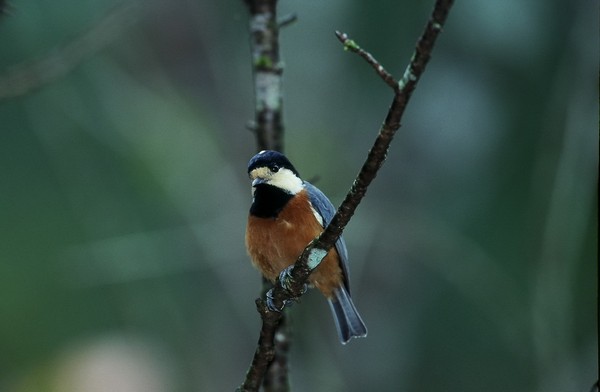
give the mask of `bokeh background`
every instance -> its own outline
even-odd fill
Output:
[[[245,164],[255,151],[254,137],[245,127],[254,114],[246,10],[242,1],[12,1],[8,14],[0,17],[0,390],[11,392],[97,392],[230,391],[240,384],[253,354],[260,324],[253,302],[260,290],[260,278],[245,254],[243,238],[250,193]],[[340,346],[326,302],[316,293],[308,294],[291,312],[295,336],[290,359],[293,391],[588,391],[598,375],[597,299],[598,127],[598,1],[488,1],[460,0],[455,4],[427,71],[415,92],[385,165],[344,233],[350,250],[353,297],[369,328],[369,337]],[[343,51],[333,32],[341,29],[376,56],[397,78],[402,74],[434,1],[280,1],[280,15],[296,12],[300,20],[280,33],[285,70],[286,152],[305,178],[313,179],[338,205],[359,169],[392,98],[389,89],[359,57]]]

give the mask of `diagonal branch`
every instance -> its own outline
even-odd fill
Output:
[[[404,112],[417,83],[424,71],[436,40],[445,22],[453,0],[437,0],[430,18],[421,37],[417,43],[415,52],[401,79],[397,85],[392,86],[395,92],[392,103],[367,158],[344,200],[330,223],[322,233],[307,246],[296,262],[291,272],[291,279],[283,285],[277,284],[272,292],[274,304],[279,307],[287,300],[299,297],[302,293],[303,286],[312,270],[316,268],[339,237],[350,220],[372,181],[385,160],[387,152],[395,133],[399,129]],[[340,33],[338,36],[346,48],[358,54],[374,67],[380,76],[388,86],[393,77],[371,55],[363,50],[345,34]]]
[[[417,44],[411,60],[399,82],[395,83],[393,77],[367,52],[363,50],[345,34],[336,34],[346,49],[357,53],[373,67],[385,83],[393,89],[394,97],[385,119],[362,167],[350,190],[330,223],[320,236],[311,242],[299,257],[290,273],[291,278],[286,282],[278,282],[271,293],[274,305],[282,309],[285,302],[300,297],[303,292],[303,287],[313,269],[317,267],[337,240],[350,220],[372,181],[385,160],[387,152],[395,133],[399,129],[404,112],[417,83],[424,71],[430,57],[436,40],[448,16],[453,0],[436,0],[433,11]],[[263,322],[261,329],[259,344],[245,382],[237,391],[257,391],[264,371],[257,366],[264,362],[268,363],[273,357],[273,352],[275,331],[282,317],[282,313],[270,311],[262,298],[255,302]],[[254,382],[251,376],[260,378],[258,382]]]

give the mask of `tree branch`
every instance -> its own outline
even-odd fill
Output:
[[[386,71],[380,63],[369,53],[365,51],[360,47],[356,43],[356,42],[350,39],[347,34],[336,31],[336,36],[344,46],[344,49],[356,53],[368,62],[374,69],[379,76],[383,79],[386,84],[392,88],[394,92],[398,92],[399,87],[397,82],[390,73]]]
[[[250,12],[249,26],[255,101],[255,120],[248,126],[255,134],[258,151],[271,149],[283,152],[284,146],[283,138],[284,130],[282,115],[283,98],[282,89],[282,78],[283,68],[279,53],[279,29],[292,24],[296,19],[296,14],[290,14],[277,21],[277,0],[244,0]],[[276,320],[263,317],[263,325],[270,326],[261,330],[257,349],[243,385],[239,390],[258,390],[262,384],[266,392],[289,392],[288,363],[288,354],[290,342],[288,321],[283,314]],[[262,298],[272,286],[271,282],[263,278]],[[260,308],[261,304],[257,302],[259,313],[263,314]]]
[[[366,192],[368,187],[385,161],[387,152],[395,133],[400,126],[402,117],[412,94],[428,62],[436,40],[441,31],[454,0],[437,0],[431,15],[419,40],[411,60],[399,82],[395,83],[394,78],[367,52],[363,50],[345,34],[337,33],[345,48],[358,54],[372,66],[385,83],[393,89],[394,97],[385,119],[362,167],[350,190],[330,223],[324,231],[303,250],[290,273],[290,279],[285,282],[278,281],[272,292],[273,302],[278,308],[283,308],[285,302],[300,297],[303,292],[303,287],[311,272],[317,267],[340,236]],[[257,299],[257,307],[263,321],[258,347],[249,372],[255,378],[259,378],[263,370],[258,367],[264,362],[268,363],[272,359],[274,332],[278,325],[283,313],[270,311],[267,307],[263,299]],[[260,382],[250,382],[248,377],[239,391],[257,391]]]
[[[279,53],[279,30],[280,24],[285,25],[293,22],[293,16],[277,22],[277,0],[245,0],[250,12],[249,28],[255,98],[255,120],[250,128],[255,133],[259,150],[271,149],[283,152],[283,135],[284,129],[282,119],[283,110],[282,89],[282,76],[283,68]]]
[[[437,0],[430,18],[421,37],[417,43],[415,51],[410,62],[397,86],[392,86],[395,93],[392,102],[385,119],[362,167],[350,190],[326,229],[314,240],[307,246],[296,262],[290,274],[292,278],[283,285],[279,282],[275,287],[272,293],[275,306],[282,307],[284,302],[298,297],[302,294],[303,286],[312,270],[316,268],[342,233],[358,205],[366,193],[367,189],[385,160],[387,152],[395,133],[399,129],[404,112],[417,83],[424,71],[436,40],[445,22],[453,0]],[[347,34],[339,34],[345,47],[366,59],[376,70],[387,85],[393,78],[372,56],[363,50],[353,40],[349,46]]]

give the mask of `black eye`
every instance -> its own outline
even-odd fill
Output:
[[[275,173],[279,171],[279,166],[276,164],[271,164],[269,167],[270,170]]]

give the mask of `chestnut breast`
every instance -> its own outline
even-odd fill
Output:
[[[251,214],[249,215],[246,233],[246,246],[253,263],[266,278],[274,282],[282,270],[294,263],[306,246],[318,235],[322,232],[323,228],[313,213],[307,193],[303,190],[290,199],[275,217],[258,217]],[[329,299],[332,295],[333,288],[341,286],[343,280],[338,254],[335,248],[332,248],[327,256],[311,275],[309,281],[316,287]]]

